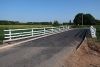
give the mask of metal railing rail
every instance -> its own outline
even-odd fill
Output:
[[[5,34],[4,41],[5,42],[12,41],[26,38],[33,37],[42,36],[52,34],[59,33],[65,31],[67,31],[69,28],[69,26],[61,26],[59,27],[49,27],[41,28],[37,28],[23,29],[12,29],[4,30],[4,36]]]

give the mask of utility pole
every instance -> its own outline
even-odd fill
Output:
[[[82,27],[83,25],[83,13],[82,15]]]

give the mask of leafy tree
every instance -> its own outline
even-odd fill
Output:
[[[72,25],[71,19],[69,22],[69,25]]]
[[[96,21],[96,25],[100,25],[100,20],[94,20]]]
[[[17,25],[21,23],[18,21],[12,21],[4,20],[0,20],[0,25]]]
[[[12,21],[4,20],[0,20],[0,25],[52,25],[52,22],[28,22],[24,23],[17,21]]]
[[[68,25],[68,22],[64,22],[61,24],[65,25]]]
[[[60,25],[58,21],[56,19],[53,24],[53,26],[59,26]]]
[[[93,25],[97,22],[95,22],[95,18],[90,14],[88,14],[78,13],[75,17],[73,21],[74,23],[74,24],[78,25],[82,25],[82,21],[83,21],[83,25]]]

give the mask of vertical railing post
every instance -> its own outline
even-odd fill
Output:
[[[10,41],[12,39],[11,36],[11,29],[9,29],[9,35],[10,39],[9,37]]]
[[[63,27],[61,25],[60,30],[61,28],[61,32],[63,32]]]
[[[32,33],[31,31],[32,37],[34,32],[33,29],[32,27],[32,29]]]
[[[68,29],[69,31],[69,27],[68,25]]]
[[[61,30],[59,26],[59,28],[59,33]]]
[[[90,30],[92,38],[96,38],[96,27],[95,29],[92,25],[90,28]]]
[[[54,32],[54,28],[52,27],[51,26],[52,34]]]

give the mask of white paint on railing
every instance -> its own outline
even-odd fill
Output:
[[[9,30],[9,35],[11,41],[11,30]]]
[[[32,33],[31,31],[32,35],[33,37],[33,33],[34,31],[32,27]]]
[[[66,31],[70,28],[67,27],[65,26],[62,26],[58,27],[52,27],[38,28],[24,29],[14,29],[4,30],[5,34],[3,35],[5,35],[5,39],[4,42],[6,42],[16,40],[27,38],[32,37],[40,36],[52,34],[61,32]]]
[[[96,38],[96,27],[95,29],[92,25],[90,28],[90,30],[92,38]]]

